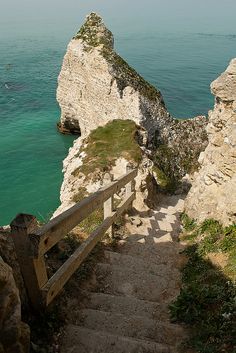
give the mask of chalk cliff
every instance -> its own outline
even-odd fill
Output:
[[[233,59],[224,73],[211,84],[211,90],[215,97],[215,103],[214,110],[209,113],[209,124],[207,128],[209,143],[204,153],[201,154],[199,160],[201,167],[200,171],[195,175],[194,182],[185,204],[187,213],[192,217],[201,221],[207,218],[213,218],[218,220],[226,225],[236,221],[236,59]]]
[[[161,92],[147,82],[114,51],[114,39],[112,33],[106,28],[101,17],[92,12],[86,19],[84,24],[68,45],[58,80],[57,99],[61,109],[61,117],[58,129],[63,132],[80,132],[82,138],[86,138],[91,131],[114,120],[132,120],[147,131],[148,147],[154,162],[157,166],[163,169],[169,178],[181,178],[195,166],[200,152],[206,147],[207,137],[205,130],[207,119],[202,116],[183,121],[172,118],[167,110]],[[79,154],[78,147],[82,142],[76,142],[73,149],[74,153]],[[72,163],[72,151],[69,157]],[[63,185],[62,190],[66,190]]]
[[[165,107],[163,99],[160,92],[146,81],[119,56],[114,50],[114,41],[112,33],[106,28],[101,18],[96,13],[91,13],[87,18],[84,24],[69,44],[64,58],[62,67],[58,82],[57,99],[61,108],[61,116],[60,127],[62,131],[76,132],[81,131],[82,136],[88,135],[90,131],[104,125],[109,121],[116,119],[130,119],[147,129],[148,132],[151,136],[157,128],[170,124],[172,120]]]

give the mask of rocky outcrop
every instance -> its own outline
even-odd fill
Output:
[[[11,235],[10,227],[0,227],[0,256],[3,260],[5,262],[12,268],[13,272],[14,279],[17,287],[19,291],[22,305],[26,309],[28,305],[28,299],[24,283],[19,266],[19,265],[13,242]]]
[[[61,118],[59,127],[62,132],[79,132],[84,140],[91,132],[101,126],[105,126],[108,122],[116,120],[132,120],[147,131],[148,147],[149,151],[148,155],[157,167],[161,169],[169,179],[180,179],[187,173],[197,168],[197,160],[200,152],[205,149],[207,142],[207,137],[205,129],[207,122],[206,117],[199,117],[183,121],[172,118],[166,109],[162,95],[158,90],[147,82],[114,51],[114,39],[112,33],[107,29],[102,20],[97,14],[91,13],[82,27],[69,44],[58,80],[57,99],[61,109]],[[61,192],[62,203],[71,198],[68,191],[67,183],[72,181],[70,176],[82,161],[78,157],[84,141],[75,141],[74,146],[64,164],[65,176]],[[72,184],[76,184],[76,189],[78,183],[73,181]]]
[[[199,155],[206,147],[208,143],[208,139],[206,131],[207,121],[206,116],[199,116],[192,119],[181,120],[173,119],[172,124],[164,128],[160,137],[157,129],[156,134],[157,139],[153,141],[153,158],[154,162],[166,176],[169,179],[175,181],[181,180],[187,172],[191,174],[199,168],[198,159]]]
[[[21,321],[21,304],[20,299],[19,292],[16,286],[11,267],[6,264],[0,256],[0,353],[28,353],[30,346],[30,331],[28,325],[27,325]]]
[[[119,56],[114,50],[114,42],[112,33],[106,28],[101,18],[96,14],[92,13],[87,18],[85,23],[77,34],[71,41],[68,46],[58,81],[57,99],[61,108],[61,119],[60,126],[63,131],[77,132],[81,131],[82,136],[88,135],[90,131],[104,125],[108,122],[115,119],[128,119],[133,120],[139,125],[143,126],[148,132],[151,137],[156,129],[163,128],[170,123],[172,120],[165,107],[163,99],[160,92],[146,81]]]
[[[209,143],[204,153],[201,154],[199,160],[201,167],[200,171],[195,176],[193,184],[185,205],[187,213],[192,217],[200,221],[209,218],[217,219],[226,225],[236,221],[236,59],[233,59],[226,71],[216,80],[212,83],[211,87],[212,93],[216,96],[214,110],[209,113],[209,124],[207,128],[209,139]]]
[[[61,189],[61,205],[53,215],[56,216],[87,196],[105,185],[110,183],[113,179],[117,179],[127,173],[127,168],[138,168],[139,171],[136,180],[136,199],[133,205],[137,208],[145,209],[145,204],[153,205],[155,196],[157,202],[157,195],[156,190],[157,182],[152,176],[153,163],[148,156],[148,150],[146,149],[147,139],[147,132],[138,126],[133,121],[127,120],[115,120],[102,127],[96,129],[87,137],[83,139],[81,138],[76,140],[63,164],[64,179]],[[123,189],[120,194],[115,196],[117,204],[123,195]]]

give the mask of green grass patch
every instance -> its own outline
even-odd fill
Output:
[[[232,249],[236,249],[236,224],[234,224],[227,227],[223,230],[223,238],[222,238],[220,243],[220,247],[222,251],[227,252],[231,251]]]
[[[87,195],[88,197],[88,193],[86,189],[87,188],[82,187],[81,186],[73,196],[72,201],[76,203],[78,203],[83,200]]]
[[[114,120],[103,127],[99,127],[91,133],[87,139],[86,145],[83,150],[87,156],[83,160],[83,165],[77,169],[74,173],[76,176],[80,171],[87,176],[95,171],[96,169],[101,172],[105,172],[109,171],[119,157],[123,157],[137,165],[141,162],[142,156],[142,151],[136,140],[137,128],[136,124],[130,120]]]
[[[185,229],[184,235],[184,239],[189,240],[189,245],[184,252],[188,257],[188,261],[182,271],[182,286],[180,294],[177,298],[170,306],[171,316],[173,321],[182,322],[190,326],[190,337],[186,344],[197,352],[202,353],[236,353],[236,224],[224,228],[218,221],[211,219],[206,220],[198,226],[195,221],[183,214],[181,218]],[[215,266],[207,257],[208,252],[223,253],[227,254],[228,264],[223,268]]]
[[[81,222],[79,226],[82,231],[89,235],[103,222],[103,208],[99,208],[92,213],[84,220]]]
[[[235,284],[227,278],[218,268],[214,266],[200,255],[196,244],[186,249],[185,253],[190,258],[183,270],[183,286],[177,300],[170,305],[171,315],[173,321],[183,322],[192,327],[192,333],[187,345],[195,349],[196,352],[205,353],[235,352],[236,346],[236,289]]]
[[[180,217],[181,219],[182,224],[185,230],[188,231],[193,231],[196,227],[197,225],[195,220],[190,218],[186,213],[182,213]]]
[[[85,219],[79,224],[79,227],[83,233],[89,235],[102,223],[103,219],[103,209],[104,208],[100,207],[92,213]],[[73,201],[77,203],[81,202],[82,200],[88,196],[89,196],[87,191],[86,188],[81,187],[78,191],[73,197]]]

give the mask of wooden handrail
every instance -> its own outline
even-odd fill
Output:
[[[98,191],[83,200],[67,210],[61,214],[54,218],[45,225],[40,228],[34,233],[30,234],[31,239],[34,243],[34,253],[36,257],[41,256],[47,252],[51,248],[77,225],[103,204],[109,198],[116,193],[129,182],[133,180],[137,175],[137,170],[132,170],[132,171],[121,177],[117,180],[113,182],[109,185],[102,188]]]
[[[38,309],[49,304],[61,290],[72,275],[77,270],[81,263],[89,254],[108,229],[111,237],[113,224],[122,213],[131,206],[135,198],[135,192],[132,187],[134,180],[137,175],[137,170],[132,170],[122,177],[97,191],[77,204],[53,219],[45,225],[39,228],[37,226],[37,221],[35,217],[31,215],[19,214],[11,223],[11,232],[21,270],[31,302],[35,309]],[[103,204],[104,208],[104,221],[98,227],[56,272],[48,281],[44,254],[55,245],[83,220]],[[113,196],[124,187],[126,188],[125,198],[116,210],[113,210]]]
[[[133,193],[123,201],[120,206],[110,217],[106,218],[103,222],[82,244],[70,257],[60,268],[49,280],[42,289],[43,295],[45,299],[47,306],[64,286],[71,276],[77,269],[82,262],[88,255],[100,240],[107,230],[111,226],[130,204],[135,198],[135,194]]]

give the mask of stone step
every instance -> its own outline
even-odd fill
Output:
[[[166,345],[159,344],[151,341],[140,340],[107,333],[101,331],[97,331],[78,326],[73,325],[69,325],[66,329],[64,336],[64,341],[61,348],[61,353],[173,353],[175,352],[173,348]]]
[[[159,304],[154,302],[141,300],[133,298],[122,296],[100,293],[90,293],[88,302],[86,304],[87,308],[100,310],[103,311],[115,313],[119,313],[128,316],[133,316],[137,315],[152,319],[164,320],[168,320],[169,316],[167,304],[166,306],[165,303]]]
[[[168,277],[153,275],[144,271],[145,272],[134,271],[132,269],[114,265],[99,263],[96,267],[96,274],[98,282],[100,285],[100,291],[104,293],[110,294],[121,295],[129,297],[133,297],[138,299],[156,302],[162,302],[178,295],[178,287],[173,281],[169,281]]]
[[[168,243],[161,243],[155,244],[153,237],[149,236],[144,236],[137,234],[132,234],[125,240],[119,241],[118,246],[118,252],[127,255],[135,257],[139,257],[144,259],[144,261],[159,265],[160,264],[165,264],[174,268],[179,268],[179,254],[184,248],[184,246],[176,242],[172,243],[166,242]]]
[[[121,336],[130,337],[137,339],[151,340],[158,343],[170,345],[175,345],[184,337],[184,331],[181,326],[174,325],[169,322],[161,323],[151,319],[140,316],[129,316],[120,314],[89,309],[85,309],[80,311],[77,324],[86,328],[105,332]]]
[[[178,270],[174,268],[173,268],[167,264],[159,264],[148,261],[142,257],[134,256],[132,256],[120,253],[109,251],[105,251],[104,258],[105,261],[113,265],[123,266],[137,272],[147,272],[151,274],[161,276],[165,276],[177,278],[180,276]]]

